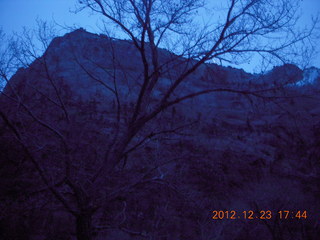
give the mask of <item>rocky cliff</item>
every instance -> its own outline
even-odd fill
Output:
[[[317,239],[320,232],[318,216],[320,208],[319,201],[320,145],[319,69],[311,68],[303,71],[294,65],[285,65],[277,67],[265,74],[250,74],[238,69],[211,64],[203,65],[188,77],[185,83],[178,88],[171,100],[207,89],[217,89],[213,92],[188,99],[163,111],[147,124],[130,141],[118,167],[110,171],[105,160],[114,141],[125,135],[143,82],[143,65],[139,53],[130,41],[113,39],[103,35],[92,34],[80,29],[53,40],[43,56],[35,61],[27,68],[20,69],[11,79],[0,98],[0,104],[2,116],[0,124],[1,194],[0,235],[2,239],[77,239],[88,223],[81,222],[90,209],[90,239],[155,239],[159,240],[208,239]],[[159,59],[163,65],[160,72],[160,80],[152,92],[149,100],[144,106],[145,115],[157,106],[158,100],[185,69],[196,62],[176,55],[159,48]],[[237,219],[213,219],[213,210],[237,211]],[[290,218],[281,220],[277,214],[281,210],[290,210]],[[273,215],[271,219],[260,218],[261,211],[272,211]],[[243,211],[255,211],[254,219],[244,219]],[[296,217],[298,211],[307,211],[309,217]],[[98,171],[99,181],[94,179]]]

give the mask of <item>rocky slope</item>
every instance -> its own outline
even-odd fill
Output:
[[[139,133],[128,148],[141,144],[137,150],[128,153],[119,172],[105,172],[107,182],[98,182],[96,188],[86,193],[96,209],[92,219],[93,224],[92,239],[155,239],[159,240],[210,239],[317,239],[320,232],[319,219],[320,128],[319,85],[319,69],[311,68],[303,71],[293,65],[280,66],[263,75],[253,75],[238,69],[210,64],[200,67],[175,93],[175,98],[199,90],[216,88],[237,90],[203,95],[181,103],[160,114]],[[105,156],[107,147],[117,132],[117,126],[126,127],[141,85],[142,64],[138,52],[130,41],[111,39],[103,35],[92,34],[80,29],[53,40],[43,56],[24,69],[20,69],[12,78],[0,98],[0,106],[7,120],[3,117],[0,123],[1,160],[0,217],[1,239],[75,239],[77,223],[73,215],[62,206],[39,176],[39,171],[30,160],[30,154],[47,175],[51,185],[73,206],[77,206],[77,196],[64,181],[64,161],[69,161],[73,179],[85,188],[87,183]],[[164,64],[161,80],[153,92],[147,110],[152,108],[189,61],[160,48],[159,57]],[[241,213],[250,210],[257,212],[271,210],[275,216],[269,220],[261,219],[245,220]],[[228,219],[212,220],[212,210],[237,211],[240,218],[235,220]],[[156,179],[158,183],[134,185],[131,190],[125,188],[142,177],[148,180]],[[291,219],[280,219],[276,215],[279,210],[290,210],[293,214]],[[115,85],[118,90],[118,96],[121,101],[121,119],[117,115],[117,100],[112,89]],[[308,218],[296,219],[296,212],[307,210]],[[161,131],[168,133],[154,137],[149,135]],[[67,154],[61,138],[69,145]],[[108,198],[115,192],[120,192],[113,198]]]

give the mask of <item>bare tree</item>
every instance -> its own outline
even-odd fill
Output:
[[[237,91],[230,89],[205,89],[183,96],[179,96],[179,87],[189,81],[193,73],[205,63],[213,59],[217,59],[229,62],[235,62],[253,52],[257,53],[265,57],[268,55],[286,63],[292,56],[302,52],[297,47],[310,39],[314,25],[307,30],[295,32],[294,28],[297,18],[295,14],[298,6],[296,2],[280,1],[262,1],[258,0],[242,1],[230,0],[223,12],[224,17],[213,24],[206,25],[202,28],[196,25],[194,19],[196,12],[205,6],[203,1],[194,0],[180,1],[125,1],[111,1],[90,0],[79,2],[82,8],[88,8],[104,17],[106,22],[114,25],[127,35],[139,52],[143,66],[143,75],[140,89],[126,131],[121,138],[117,139],[107,152],[106,161],[110,163],[102,166],[115,167],[125,155],[126,149],[132,140],[146,124],[168,108],[186,100],[205,94],[221,91]],[[159,46],[167,46],[171,50],[178,50],[178,56],[185,57],[186,64],[184,71],[171,78],[171,84],[160,98],[150,107],[149,102],[156,85],[160,84],[168,66],[174,66],[175,58],[163,63],[159,58]],[[251,93],[246,90],[242,93]]]
[[[116,58],[112,39],[109,37],[113,72],[89,58],[81,58],[74,52],[74,59],[82,73],[99,84],[113,95],[115,107],[114,130],[108,139],[99,138],[99,146],[92,146],[92,156],[89,160],[78,156],[83,152],[76,136],[93,131],[96,123],[92,121],[90,126],[78,125],[72,119],[67,99],[58,87],[58,81],[48,65],[46,52],[40,59],[43,78],[48,80],[50,88],[54,92],[53,96],[39,89],[34,90],[57,108],[62,114],[63,123],[58,125],[51,119],[37,115],[12,86],[12,94],[7,97],[21,107],[32,123],[46,129],[40,140],[49,135],[53,144],[61,151],[54,157],[63,161],[58,166],[52,165],[46,169],[42,165],[38,152],[48,151],[49,147],[44,145],[36,149],[27,139],[40,133],[31,133],[17,126],[7,114],[0,110],[1,119],[14,134],[28,159],[32,162],[44,185],[69,214],[75,218],[76,233],[78,240],[88,240],[93,238],[93,231],[116,226],[125,231],[144,236],[144,232],[135,232],[123,227],[128,209],[126,200],[121,200],[122,206],[117,216],[120,220],[116,223],[106,222],[104,226],[98,226],[94,221],[101,211],[107,209],[115,200],[139,187],[150,184],[165,185],[171,191],[177,192],[175,188],[163,178],[162,166],[181,159],[182,157],[151,164],[146,171],[140,174],[133,174],[125,169],[127,163],[134,160],[129,155],[152,139],[173,134],[184,134],[180,131],[191,124],[173,124],[168,128],[164,126],[153,129],[147,125],[172,109],[172,117],[175,111],[173,107],[183,102],[205,94],[220,92],[238,93],[259,98],[270,98],[265,94],[268,90],[259,90],[223,88],[205,88],[195,91],[191,90],[181,93],[180,89],[193,79],[197,71],[201,71],[207,62],[216,60],[235,63],[246,60],[250,53],[257,53],[266,58],[286,62],[301,51],[304,42],[310,39],[314,26],[296,33],[293,28],[297,19],[295,12],[298,6],[291,2],[255,0],[243,1],[230,0],[219,12],[222,17],[203,25],[197,22],[197,11],[202,11],[206,6],[203,1],[195,0],[176,1],[158,0],[127,1],[119,0],[108,1],[96,0],[79,1],[79,9],[88,8],[104,17],[106,27],[110,23],[128,36],[139,55],[139,62],[142,67],[135,78],[138,83],[134,93],[135,98],[130,107],[119,90],[119,81],[127,77],[125,68],[117,72],[116,69],[121,69],[121,64]],[[23,54],[16,55],[14,59],[21,63],[29,63],[31,58],[39,60],[30,35],[26,34],[28,42],[26,46],[20,45],[15,50],[23,50]],[[37,35],[44,48],[48,48],[48,36],[43,24]],[[107,75],[107,81],[99,77],[87,64],[93,66]],[[8,83],[7,88],[11,89],[8,75],[1,69],[2,79]],[[159,47],[164,47],[173,52],[164,57]],[[156,91],[160,86],[164,88],[161,95],[156,97]],[[170,84],[163,87],[163,79],[169,79]],[[155,220],[154,227],[157,232],[159,220]],[[58,174],[63,179],[56,179]],[[121,184],[115,182],[121,179]]]

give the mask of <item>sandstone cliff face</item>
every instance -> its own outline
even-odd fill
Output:
[[[90,180],[102,163],[115,136],[124,134],[142,83],[142,65],[138,51],[130,41],[111,39],[103,35],[92,34],[80,29],[61,37],[54,39],[42,57],[33,62],[28,68],[19,70],[12,78],[0,98],[0,107],[13,126],[9,126],[4,119],[0,122],[1,174],[2,183],[0,205],[3,210],[0,219],[3,239],[75,239],[78,219],[59,202],[41,179],[25,148],[45,173],[50,182],[74,209],[79,210],[79,196],[65,182],[65,164],[70,165],[72,180],[80,185],[86,197],[95,210],[92,214],[92,239],[191,239],[289,239],[293,235],[298,239],[317,239],[319,228],[317,217],[320,208],[319,203],[320,143],[319,70],[311,69],[303,71],[292,65],[277,67],[264,75],[253,75],[240,70],[211,64],[203,66],[189,77],[188,81],[175,92],[175,97],[183,96],[199,90],[216,88],[237,90],[239,92],[221,91],[204,95],[181,103],[162,113],[149,123],[132,141],[128,149],[139,146],[135,151],[129,151],[118,170],[111,173],[107,170],[102,174],[106,176],[89,190]],[[275,212],[279,210],[307,210],[309,214],[308,220],[254,220],[250,222],[242,220],[211,220],[211,210],[235,210],[239,212],[251,210],[271,210]],[[159,53],[159,57],[164,64],[161,79],[145,108],[146,113],[157,105],[157,101],[189,62],[163,49]],[[114,92],[116,86],[122,117],[117,116],[118,103]],[[13,133],[13,129],[19,130],[20,139]],[[156,137],[155,132],[168,131]],[[247,93],[254,90],[259,96]]]

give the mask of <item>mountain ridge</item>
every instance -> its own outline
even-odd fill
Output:
[[[0,179],[2,183],[0,190],[0,209],[6,209],[0,217],[0,228],[4,229],[4,240],[21,239],[75,239],[79,221],[90,213],[90,218],[86,224],[92,224],[92,238],[96,240],[136,240],[147,237],[159,240],[208,239],[218,235],[220,240],[239,239],[264,239],[274,236],[289,238],[293,235],[316,240],[320,231],[316,214],[320,209],[319,203],[320,191],[318,183],[320,172],[320,127],[319,84],[298,84],[304,76],[304,71],[291,64],[277,67],[263,75],[248,74],[241,70],[210,64],[204,65],[186,79],[169,101],[206,89],[216,89],[216,92],[189,99],[167,109],[148,122],[129,144],[125,155],[114,171],[105,160],[114,140],[125,135],[131,120],[143,81],[142,75],[143,69],[139,55],[130,41],[111,39],[103,35],[92,34],[80,29],[53,40],[44,54],[25,69],[20,69],[10,80],[0,98]],[[277,219],[271,223],[278,229],[272,232],[264,220],[214,220],[211,215],[213,210],[244,212],[250,209],[269,210],[275,214],[281,209],[308,211],[308,220],[301,231],[301,220],[294,221]],[[188,64],[187,59],[180,58],[165,50],[159,50],[159,61],[164,63],[173,56],[173,60],[163,67],[159,83],[154,88],[141,113],[145,116],[156,108],[159,100]],[[70,211],[54,195],[59,193],[74,212]],[[100,178],[92,184],[97,172],[101,172]],[[41,173],[47,177],[49,182],[41,181]],[[68,180],[67,165],[71,174]]]
[[[126,67],[133,62],[139,62],[139,57],[137,52],[134,48],[133,43],[129,40],[123,40],[110,38],[105,35],[101,34],[100,35],[88,32],[83,29],[78,29],[72,32],[67,33],[63,36],[54,38],[49,45],[43,56],[41,58],[46,55],[51,55],[50,64],[54,65],[56,61],[58,63],[60,57],[71,59],[70,55],[65,54],[73,48],[83,51],[90,51],[82,54],[87,54],[92,55],[101,50],[101,46],[105,47],[106,43],[112,41],[116,48],[122,49],[119,54],[122,55],[118,58],[124,59],[133,57],[135,60],[130,63],[125,63]],[[291,83],[297,83],[297,87],[306,84],[315,84],[319,82],[320,70],[314,67],[312,67],[302,70],[291,64],[287,64],[280,66],[275,66],[274,68],[263,74],[253,74],[245,72],[244,70],[231,67],[227,67],[211,63],[204,65],[213,72],[210,75],[218,73],[217,81],[234,81],[239,82],[246,81],[250,81],[254,84],[262,84],[268,82],[274,83],[275,82],[274,78],[280,78],[276,75],[280,72],[287,74],[285,75],[292,74],[297,76],[292,76]],[[173,54],[164,49],[159,49],[160,55]],[[26,69],[21,67],[16,74],[20,74]],[[209,76],[199,76],[200,79],[207,79]],[[71,42],[79,44],[75,47],[69,42]],[[36,59],[30,66],[32,66],[37,63]],[[95,45],[90,50],[90,44]],[[131,68],[140,67],[135,65]],[[282,77],[289,78],[288,76],[279,76]],[[59,71],[61,70],[57,69],[55,70]],[[13,74],[13,80],[15,77]],[[124,53],[129,55],[124,55]],[[209,73],[204,73],[205,75]]]

